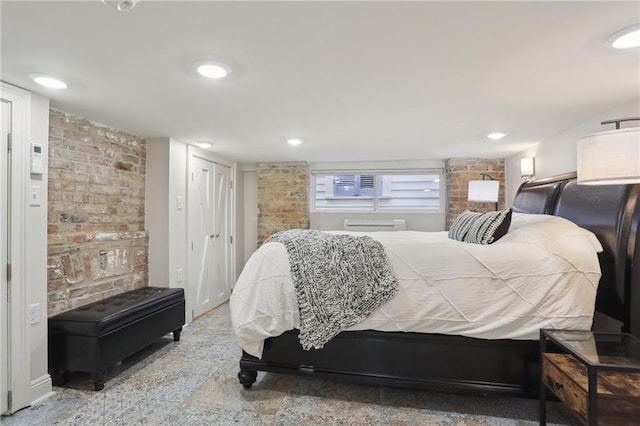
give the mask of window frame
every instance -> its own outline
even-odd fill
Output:
[[[446,190],[447,184],[447,172],[443,169],[418,169],[404,170],[400,169],[388,170],[361,170],[355,169],[333,170],[327,170],[318,169],[310,171],[309,188],[309,204],[310,212],[314,214],[346,214],[350,213],[359,214],[446,214],[447,198]],[[439,207],[435,208],[427,208],[423,207],[390,209],[386,208],[381,210],[379,206],[379,199],[385,197],[378,194],[379,183],[379,177],[387,175],[437,175],[439,180]],[[372,209],[344,208],[324,208],[318,209],[316,205],[317,198],[316,193],[317,186],[316,181],[319,177],[325,177],[329,175],[373,175],[374,185],[374,189],[373,196],[357,196],[361,199],[369,199],[373,198],[373,205]],[[331,198],[344,198],[346,197],[334,196]]]

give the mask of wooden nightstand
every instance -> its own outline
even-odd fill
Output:
[[[542,370],[540,393],[540,425],[546,424],[546,390],[550,390],[587,425],[640,425],[640,339],[625,333],[603,333],[587,331],[549,330],[540,331],[540,350]]]

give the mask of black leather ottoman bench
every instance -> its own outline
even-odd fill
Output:
[[[146,287],[123,293],[77,308],[55,315],[48,319],[49,341],[48,350],[49,368],[52,373],[53,383],[58,386],[65,384],[69,371],[91,372],[94,388],[97,392],[104,388],[104,376],[105,370],[171,332],[175,341],[179,341],[185,317],[185,301],[183,289],[152,287]]]

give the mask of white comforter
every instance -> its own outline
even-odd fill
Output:
[[[465,243],[449,239],[446,232],[378,232],[353,234],[370,236],[384,245],[392,270],[399,282],[400,291],[365,320],[347,329],[453,334],[486,339],[538,339],[540,328],[590,329],[600,271],[597,254],[602,248],[596,237],[591,233],[562,218],[543,215],[527,215],[514,213],[510,230],[502,239],[489,246]],[[230,302],[232,323],[240,346],[250,354],[261,358],[264,340],[299,326],[299,316],[294,287],[290,276],[288,254],[283,244],[269,242],[258,249],[247,262],[233,290]]]

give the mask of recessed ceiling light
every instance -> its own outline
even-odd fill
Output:
[[[199,147],[204,149],[212,147],[213,144],[209,142],[203,141],[199,142],[196,142],[195,145]]]
[[[291,138],[287,140],[287,143],[290,145],[295,146],[299,145],[303,143],[303,140],[299,138]]]
[[[56,77],[41,73],[29,73],[29,77],[37,83],[45,87],[55,89],[65,89],[68,87],[68,83]]]
[[[102,3],[119,11],[125,11],[130,10],[134,8],[138,0],[102,0]]]
[[[506,136],[507,136],[508,133],[502,132],[493,132],[488,134],[487,133],[487,138],[494,140],[498,140]]]
[[[607,42],[617,49],[624,49],[636,47],[640,46],[640,23],[638,23],[625,28],[611,35],[607,40]]]
[[[231,72],[230,68],[225,65],[219,63],[207,62],[199,62],[195,64],[196,71],[201,75],[208,78],[215,79],[219,79],[227,77]]]

